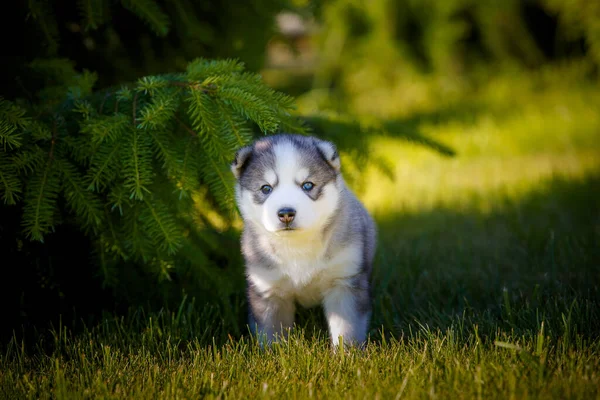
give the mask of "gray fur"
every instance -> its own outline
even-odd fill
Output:
[[[314,202],[320,201],[322,188],[329,184],[335,185],[340,195],[335,211],[321,232],[321,241],[326,246],[323,259],[331,259],[347,248],[360,248],[359,272],[339,282],[340,290],[347,290],[351,297],[353,306],[357,314],[370,318],[372,305],[372,294],[370,280],[377,239],[377,234],[374,222],[365,208],[356,197],[346,186],[341,173],[339,155],[336,148],[332,143],[308,136],[281,134],[263,138],[239,150],[231,165],[231,169],[237,180],[236,187],[236,197],[239,207],[241,200],[240,193],[244,191],[252,191],[252,202],[261,206],[267,198],[260,190],[266,170],[274,168],[276,161],[274,147],[283,141],[289,141],[300,156],[303,166],[309,169],[311,179],[315,184],[315,191],[307,194]],[[253,333],[255,323],[261,332],[272,333],[293,324],[295,306],[293,296],[265,296],[248,279],[247,294],[249,305],[249,322]],[[274,255],[277,250],[261,228],[254,221],[244,220],[244,229],[241,240],[242,253],[245,259],[247,272],[249,267],[270,270],[279,268],[277,259]],[[367,328],[357,327],[355,336],[363,343]],[[277,178],[273,186],[278,184]]]

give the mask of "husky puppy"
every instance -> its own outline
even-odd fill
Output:
[[[340,335],[344,344],[361,345],[365,342],[371,315],[371,299],[370,276],[375,251],[377,234],[374,222],[364,207],[346,185],[340,171],[340,160],[335,144],[311,136],[280,134],[262,138],[238,150],[230,167],[236,178],[235,188],[237,205],[244,222],[241,247],[245,261],[250,328],[269,343],[293,325],[296,303],[304,307],[323,306],[328,323],[330,338],[334,347],[338,345]]]

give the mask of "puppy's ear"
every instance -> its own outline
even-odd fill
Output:
[[[337,171],[339,171],[341,167],[341,163],[337,148],[333,143],[322,139],[313,138],[315,144],[317,148],[323,157],[327,162],[330,165]]]
[[[249,145],[239,149],[236,153],[233,161],[230,166],[231,170],[237,180],[239,178],[251,156],[253,151],[253,145]]]

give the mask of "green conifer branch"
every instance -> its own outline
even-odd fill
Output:
[[[182,155],[180,166],[176,171],[175,180],[175,184],[179,191],[179,199],[189,196],[190,193],[198,188],[200,166],[199,163],[199,157],[197,153],[199,149],[198,144],[198,136],[192,131],[193,136],[191,136],[182,141],[180,146]]]
[[[103,258],[99,262],[105,266],[111,259],[134,260],[153,264],[161,276],[168,277],[170,261],[185,242],[182,216],[189,212],[182,204],[173,205],[170,196],[190,199],[193,191],[206,188],[209,202],[201,207],[216,207],[224,218],[234,217],[233,180],[228,165],[236,148],[246,145],[252,138],[251,124],[256,124],[264,132],[274,132],[281,124],[294,122],[289,110],[293,105],[290,100],[265,86],[257,75],[243,73],[243,64],[233,60],[194,60],[184,73],[145,77],[132,84],[93,93],[91,88],[95,78],[93,74],[74,74],[72,65],[64,59],[36,60],[35,67],[54,80],[39,104],[24,112],[0,100],[0,138],[6,146],[0,157],[0,188],[5,204],[24,202],[22,224],[27,237],[33,240],[42,240],[52,230],[60,196],[66,200],[64,212],[74,216],[82,231],[91,233]],[[50,125],[45,118],[52,115],[54,125]],[[191,200],[185,207],[193,207]],[[21,200],[21,189],[26,192]]]
[[[50,159],[46,166],[40,170],[29,180],[24,200],[24,209],[22,221],[24,232],[27,238],[43,242],[44,236],[53,229],[53,216],[55,212],[55,208],[60,189],[60,181],[59,176]]]
[[[226,77],[240,73],[244,70],[244,64],[238,60],[233,59],[213,60],[202,58],[198,58],[187,64],[185,79],[189,82],[199,82],[204,81],[209,78],[220,77]]]
[[[123,150],[125,143],[120,137],[116,137],[114,141],[110,142],[102,143],[97,149],[90,161],[90,165],[86,177],[86,181],[90,190],[100,191],[109,186],[111,181],[118,175],[121,164],[120,154]]]
[[[159,36],[166,36],[170,29],[170,19],[162,10],[154,0],[122,0],[121,3],[124,7],[131,11],[142,20],[147,23],[150,28]]]
[[[152,153],[150,137],[147,132],[144,132],[138,129],[132,129],[128,142],[126,143],[123,161],[123,172],[125,179],[123,185],[130,191],[130,198],[140,200],[144,200],[144,193],[151,193],[148,187],[152,182],[154,175],[152,167]]]
[[[152,102],[146,105],[141,112],[141,116],[138,118],[139,124],[136,126],[140,129],[152,129],[167,128],[179,106],[179,98],[171,93],[164,93],[160,93],[155,95]]]
[[[43,121],[39,120],[33,120],[24,130],[24,134],[28,135],[33,141],[38,142],[46,142],[51,140],[53,134],[50,128]]]
[[[2,194],[2,198],[5,204],[14,205],[21,199],[22,187],[22,183],[16,167],[10,158],[4,152],[0,152],[0,193]]]
[[[91,29],[96,29],[102,24],[104,20],[103,15],[103,0],[78,0],[77,4],[83,23],[85,32]]]
[[[1,120],[0,123],[0,144],[5,150],[11,150],[18,147],[22,146],[22,134],[18,131],[16,127],[5,120]]]
[[[120,217],[124,215],[123,208],[127,206],[127,207],[131,207],[132,205],[131,201],[124,186],[122,185],[114,185],[110,190],[108,194],[107,199],[112,211],[116,208],[118,208]]]
[[[195,90],[188,99],[190,103],[189,110],[190,115],[193,125],[193,130],[199,133],[205,151],[215,158],[228,158],[232,156],[234,149],[229,147],[224,139],[228,138],[219,134],[223,133],[221,129],[222,123],[217,105],[208,94]]]
[[[115,226],[115,222],[105,206],[104,214],[105,231],[100,234],[100,237],[106,245],[105,249],[123,260],[127,260],[132,258],[131,252],[127,251],[127,247],[123,245],[126,241],[127,236],[122,234],[119,230],[119,227]]]
[[[45,161],[46,154],[42,148],[36,143],[25,148],[21,148],[19,152],[12,154],[10,158],[13,165],[18,172],[27,175],[32,173],[38,169]]]
[[[154,246],[160,251],[165,251],[170,255],[175,254],[182,244],[183,238],[173,216],[162,202],[146,197],[144,200],[145,207],[141,210],[140,219],[144,225],[145,231],[152,241]]]
[[[67,202],[68,207],[83,221],[82,226],[85,228],[91,228],[96,234],[96,230],[102,223],[102,204],[99,198],[90,191],[85,189],[84,179],[77,170],[77,168],[64,158],[56,160],[56,164],[60,172],[63,184],[63,192]]]
[[[274,111],[263,100],[253,93],[244,91],[238,87],[221,87],[218,92],[218,96],[236,112],[253,121],[258,125],[263,132],[273,131],[277,129],[277,124]]]
[[[99,144],[106,140],[114,141],[119,137],[123,135],[130,125],[130,119],[125,114],[119,113],[115,113],[111,115],[101,115],[95,116],[83,122],[80,132],[89,136],[89,140],[94,144]]]
[[[229,144],[230,149],[234,149],[242,147],[249,143],[252,139],[252,133],[247,123],[247,121],[237,114],[231,113],[227,105],[226,106],[220,99],[217,104],[219,115],[221,116],[222,124],[220,128],[220,136],[224,138],[229,138]]]
[[[234,197],[232,176],[228,173],[230,172],[227,165],[214,158],[210,154],[206,154],[201,158],[202,172],[203,178],[211,190],[212,194],[223,211],[228,212],[232,212],[234,209],[233,205]]]
[[[169,260],[161,259],[156,259],[154,263],[155,264],[158,277],[158,283],[164,280],[171,281],[172,279],[170,275],[170,271],[174,269],[173,262]]]
[[[140,203],[132,206],[126,213],[124,221],[124,245],[129,254],[132,254],[133,258],[147,262],[153,257],[153,245],[143,224],[140,219],[140,211],[144,204]]]
[[[33,17],[37,22],[46,39],[49,46],[49,53],[55,53],[58,47],[58,29],[52,8],[47,0],[29,0],[29,12],[28,16]]]
[[[12,102],[0,97],[0,144],[5,150],[12,150],[20,147],[23,143],[23,131],[30,123],[30,119],[26,115],[26,110],[16,105]]]
[[[174,176],[178,168],[178,155],[172,147],[172,143],[175,143],[177,139],[168,131],[149,130],[148,133],[151,136],[153,145],[154,155],[158,161],[162,162],[161,166],[170,177]]]

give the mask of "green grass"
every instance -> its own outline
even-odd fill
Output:
[[[443,331],[424,329],[407,333],[406,337],[370,344],[363,353],[356,350],[333,355],[323,340],[307,339],[299,334],[267,351],[262,351],[251,341],[233,340],[220,347],[197,340],[182,341],[177,338],[177,332],[150,324],[140,331],[140,326],[111,325],[112,332],[90,333],[74,339],[58,336],[56,353],[51,358],[27,359],[17,347],[10,350],[15,359],[7,370],[3,368],[2,379],[4,394],[11,398],[251,398],[259,397],[311,398],[406,398],[414,397],[471,398],[574,398],[591,399],[597,397],[599,358],[599,343],[575,337],[553,343],[543,326],[536,332],[519,337],[500,333],[493,342],[479,336],[476,328],[466,328],[460,318],[454,327]],[[136,333],[116,333],[120,329],[132,330]]]
[[[348,158],[356,153],[350,144],[342,151],[344,170],[355,178],[352,183],[378,221],[380,239],[374,273],[374,313],[367,350],[335,354],[330,351],[321,310],[300,311],[297,328],[290,340],[263,352],[246,336],[231,336],[233,321],[223,319],[218,304],[199,305],[186,300],[177,311],[148,314],[136,310],[126,317],[107,317],[104,323],[75,334],[61,325],[51,331],[51,339],[28,344],[14,339],[0,353],[0,395],[9,398],[375,398],[600,399],[600,259],[600,90],[567,82],[537,87],[538,81],[521,79],[521,86],[509,80],[493,82],[471,98],[452,104],[443,104],[417,115],[386,115],[373,122],[386,128],[376,135],[348,140],[368,153],[370,162],[352,164]],[[389,166],[393,180],[376,167],[378,160]],[[238,310],[243,293],[232,301]],[[341,136],[349,127],[339,125]]]

